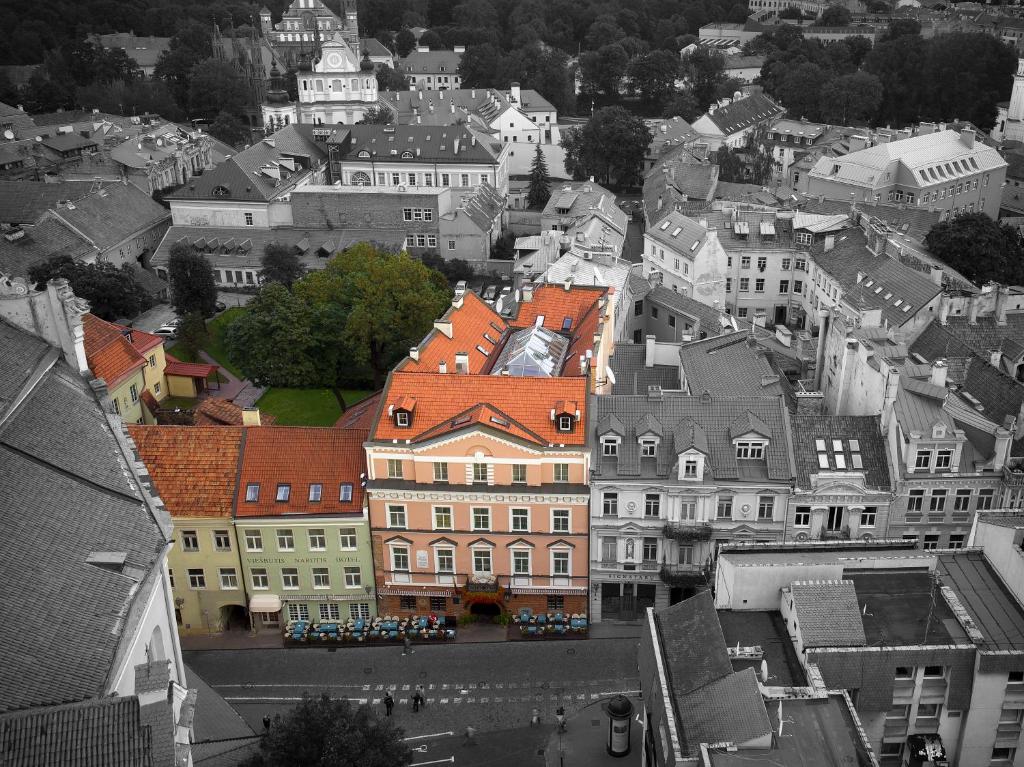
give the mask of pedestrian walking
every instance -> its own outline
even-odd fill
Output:
[[[540,711],[537,707],[533,707],[531,714],[530,726],[540,726],[540,722],[541,718]]]
[[[564,707],[560,706],[556,710],[556,717],[558,724],[558,732],[566,732],[565,719],[565,711]]]
[[[269,715],[265,715],[262,720],[265,731],[269,732],[271,725],[271,718]]]
[[[477,745],[475,738],[476,732],[475,728],[471,726],[467,726],[465,730],[465,737],[464,741],[463,746],[473,746]]]
[[[417,713],[419,712],[420,708],[423,704],[423,696],[417,689],[412,696],[413,711]]]
[[[414,653],[412,646],[411,638],[407,633],[403,639],[403,656]]]
[[[386,712],[386,717],[391,717],[394,705],[394,700],[390,692],[387,692],[384,697],[383,700]]]

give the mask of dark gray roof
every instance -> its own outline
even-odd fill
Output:
[[[0,222],[11,224],[33,224],[49,208],[53,207],[61,200],[77,200],[89,194],[91,187],[91,183],[75,182],[50,183],[25,180],[13,181],[0,180]]]
[[[47,137],[42,140],[42,145],[62,153],[76,149],[82,149],[96,147],[97,143],[90,139],[85,138],[74,133],[66,133]]]
[[[748,96],[718,109],[713,113],[709,115],[710,120],[721,130],[723,134],[728,135],[780,115],[784,112],[782,108],[760,93],[753,93]]]
[[[0,236],[0,272],[13,277],[26,277],[33,266],[59,256],[67,256],[77,260],[96,253],[96,249],[90,243],[64,223],[47,217],[37,225],[24,228],[24,234],[19,238],[12,241]]]
[[[337,146],[336,154],[332,152],[332,159],[360,162],[359,153],[364,150],[369,151],[372,160],[421,164],[427,162],[443,162],[491,164],[496,163],[504,145],[482,134],[470,130],[464,126],[436,126],[419,124],[397,125],[355,124],[336,131],[327,142],[333,146]],[[412,154],[408,157],[401,156],[407,151]]]
[[[727,332],[732,332],[731,318],[723,312],[683,294],[660,285],[652,286],[649,280],[632,271],[629,277],[629,287],[635,299],[643,299],[664,308],[688,321],[693,326],[692,331],[695,338],[699,339],[709,336],[714,336]]]
[[[654,458],[640,458],[637,437],[648,428],[650,419],[655,420],[664,435],[671,435],[681,421],[688,419],[701,428],[706,436],[708,451],[707,469],[715,479],[787,481],[792,478],[786,408],[782,397],[741,397],[723,398],[664,393],[660,399],[642,395],[607,395],[591,399],[592,434],[591,443],[595,448],[594,475],[600,479],[670,477],[677,456],[672,438],[660,439]],[[764,461],[736,459],[730,430],[735,424],[745,421],[751,423],[761,422],[770,433]],[[601,435],[596,426],[608,423],[605,419],[614,414],[626,431],[616,457],[602,457],[598,446]]]
[[[684,754],[691,755],[699,753],[700,744],[722,742],[742,743],[770,734],[771,726],[754,670],[750,667],[736,673],[729,657],[723,633],[710,592],[705,592],[655,613],[659,641],[663,649],[670,689]]]
[[[879,416],[842,416],[794,414],[791,421],[794,435],[800,435],[793,443],[797,488],[808,490],[811,486],[811,476],[820,472],[851,471],[864,472],[867,487],[883,491],[892,491],[892,485],[888,465],[885,440],[881,432]],[[825,441],[825,454],[829,468],[819,466],[817,443],[819,439]],[[837,453],[834,449],[834,440],[840,440],[841,450]],[[844,468],[838,466],[836,455],[842,455]],[[854,458],[855,454],[860,455],[861,467],[857,467]],[[858,450],[853,451],[854,443]]]
[[[20,373],[0,379],[1,395],[8,402],[19,375],[26,398],[15,410],[0,411],[0,516],[5,534],[0,538],[0,579],[18,587],[6,590],[3,605],[11,626],[0,641],[0,712],[80,700],[103,694],[124,632],[133,631],[141,608],[154,586],[153,575],[169,533],[169,519],[146,503],[126,457],[128,448],[124,434],[116,434],[89,386],[62,361],[46,367],[55,358],[22,332],[0,322],[0,348],[21,355],[14,361]],[[28,630],[32,641],[16,626],[21,616],[31,615],[42,603],[55,614],[75,616],[72,642],[65,632]],[[120,572],[85,563],[93,552],[124,552],[127,560]],[[37,375],[26,379],[24,372],[34,367]]]
[[[55,764],[64,767],[153,767],[151,748],[151,728],[142,723],[138,697],[103,698],[71,704],[24,711],[0,717],[0,763],[7,767],[48,767]]]
[[[982,551],[940,555],[937,569],[943,584],[954,589],[984,638],[981,648],[985,650],[1007,650],[1024,651],[1024,609],[991,566]]]
[[[789,584],[797,620],[804,647],[860,647],[866,643],[856,591],[852,581],[797,581]]]
[[[194,765],[205,767],[232,767],[254,752],[258,746],[258,738],[252,729],[231,706],[190,667],[185,665],[187,687],[197,692],[194,732],[195,742],[192,749]]]
[[[764,353],[753,338],[744,333],[732,333],[686,344],[680,348],[680,360],[685,381],[691,393],[700,394],[706,391],[717,397],[742,396],[776,396],[785,393],[779,376]]]
[[[54,210],[55,215],[70,225],[102,250],[110,248],[130,237],[164,223],[170,223],[171,213],[134,185],[126,183],[108,185],[85,197],[78,199],[70,206],[62,206]]]
[[[610,364],[616,379],[612,389],[612,394],[647,394],[649,386],[658,386],[665,390],[675,390],[680,388],[680,380],[677,366],[663,365],[645,366],[646,349],[645,344],[617,343]]]

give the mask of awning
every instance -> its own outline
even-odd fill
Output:
[[[516,586],[508,589],[509,592],[516,595],[536,594],[545,595],[566,595],[587,594],[587,587],[570,587],[548,588],[536,587],[532,588],[528,587],[517,588]]]
[[[427,590],[411,589],[389,588],[378,588],[378,593],[382,595],[399,596],[418,596],[449,597],[454,596],[455,592],[451,590]]]
[[[329,594],[299,595],[285,594],[282,598],[282,602],[287,603],[324,602],[365,602],[372,598],[364,593],[356,595],[335,595]]]
[[[255,595],[250,599],[249,608],[250,612],[255,612],[272,613],[279,612],[281,608],[281,601],[278,595],[274,594],[262,594]]]

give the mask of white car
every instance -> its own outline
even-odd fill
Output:
[[[175,339],[178,335],[178,331],[176,327],[169,325],[165,325],[152,332],[156,335],[171,339]]]

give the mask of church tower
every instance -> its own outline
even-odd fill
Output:
[[[262,115],[265,135],[269,136],[289,124],[298,122],[297,107],[295,103],[290,101],[284,77],[279,69],[275,59],[270,72],[269,85],[262,106]]]

